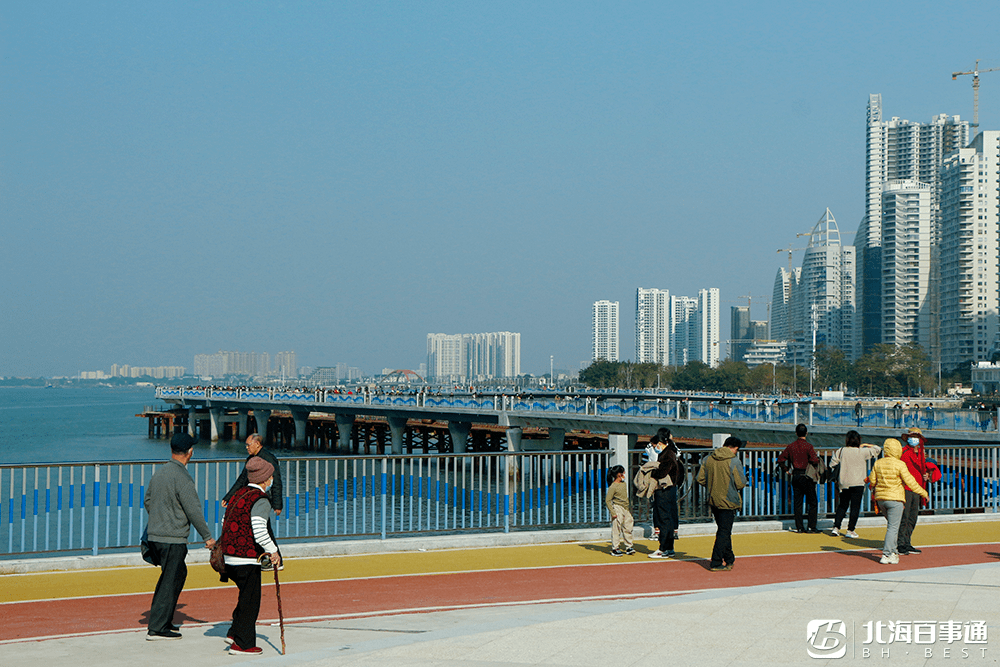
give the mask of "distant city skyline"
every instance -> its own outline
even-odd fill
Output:
[[[833,211],[848,246],[872,201],[866,178],[865,102],[878,93],[887,115],[925,124],[939,115],[972,119],[971,77],[951,78],[951,72],[1000,66],[994,28],[979,5],[957,5],[944,11],[887,1],[876,10],[893,21],[872,21],[870,7],[791,3],[689,5],[513,2],[503,5],[201,4],[183,0],[171,5],[14,3],[0,24],[6,141],[0,141],[4,315],[0,322],[0,376],[65,376],[118,365],[185,366],[207,350],[296,350],[298,365],[323,369],[342,362],[369,373],[424,364],[428,331],[518,331],[522,337],[521,373],[577,368],[592,355],[591,306],[599,298],[621,302],[620,321],[631,327],[637,286],[660,286],[693,298],[705,284],[719,288],[720,331],[729,331],[730,307],[772,291],[775,273],[799,247],[821,211]],[[1000,129],[1000,72],[981,75],[978,130]],[[963,326],[939,333],[977,355],[998,328],[991,319],[988,331]],[[636,359],[634,335],[621,337],[620,359]],[[750,319],[766,320],[766,300],[755,298]],[[994,160],[988,145],[977,165]]]

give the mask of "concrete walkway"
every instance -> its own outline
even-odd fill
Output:
[[[432,538],[438,549],[421,546],[389,553],[381,541],[286,547],[288,565],[281,575],[287,653],[283,657],[272,584],[266,587],[257,638],[263,657],[228,656],[223,643],[236,589],[218,583],[206,565],[193,564],[178,612],[183,640],[146,643],[142,620],[158,571],[152,567],[114,564],[115,557],[6,563],[0,579],[0,665],[210,665],[251,660],[261,665],[478,665],[521,664],[586,665],[740,665],[820,663],[807,653],[846,653],[836,662],[877,661],[881,664],[939,664],[955,658],[963,664],[998,664],[1000,649],[1000,516],[979,514],[961,521],[921,520],[914,537],[924,553],[902,557],[899,567],[876,563],[885,521],[867,520],[857,540],[765,530],[776,526],[744,524],[733,539],[738,561],[733,572],[709,572],[705,566],[712,545],[711,526],[683,526],[677,560],[651,560],[645,556],[656,544],[638,539],[636,557],[612,558],[604,531],[558,543],[538,544],[553,533],[519,535],[527,544],[465,546],[484,537]],[[808,642],[809,622],[820,620],[817,634]],[[516,538],[492,536],[502,543]]]

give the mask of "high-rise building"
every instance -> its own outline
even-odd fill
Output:
[[[895,345],[919,344],[927,352],[931,350],[932,330],[938,321],[931,317],[930,287],[932,223],[931,185],[910,180],[890,180],[885,183],[882,193],[881,212],[882,248],[881,253],[882,275],[881,287],[882,301],[882,342]]]
[[[773,340],[788,341],[791,337],[791,297],[793,289],[798,285],[801,274],[801,267],[796,267],[788,271],[779,267],[775,280],[773,291],[770,315],[770,329],[769,338]]]
[[[440,382],[451,382],[464,380],[465,366],[463,356],[463,343],[461,334],[427,334],[427,354],[428,378]]]
[[[275,357],[275,362],[274,373],[284,378],[294,378],[298,377],[298,369],[296,363],[296,355],[294,351],[278,352]]]
[[[492,379],[513,378],[520,375],[520,333],[500,332],[474,334],[427,334],[427,371],[429,379],[439,382],[474,382]]]
[[[967,148],[962,148],[947,157],[941,173],[940,276],[940,365],[947,372],[972,361],[987,361],[998,332],[998,264],[1000,193],[1000,131],[986,131],[979,134]]]
[[[937,115],[928,123],[915,123],[895,117],[883,122],[881,94],[869,95],[867,115],[866,186],[866,210],[854,240],[857,251],[858,292],[857,297],[859,316],[854,319],[861,353],[882,341],[883,326],[881,320],[883,313],[881,292],[882,282],[882,193],[884,184],[893,180],[910,180],[928,184],[931,190],[932,250],[932,286],[938,279],[934,272],[937,263],[934,254],[938,243],[937,234],[940,227],[940,174],[945,157],[968,143],[970,125],[958,116]],[[937,298],[933,291],[930,296],[932,317],[937,310]],[[936,345],[932,344],[931,355],[937,355]]]
[[[650,289],[638,288],[636,300],[635,333],[636,363],[656,363],[662,365],[669,365],[670,337],[670,300],[669,291],[665,289]]]
[[[698,358],[695,348],[696,340],[693,336],[696,331],[696,314],[698,307],[698,299],[684,296],[670,296],[670,336],[669,341],[670,365],[680,367]]]
[[[816,346],[826,345],[840,349],[852,360],[858,355],[855,339],[855,248],[842,245],[838,226],[831,210],[827,209],[812,229],[801,267],[789,272],[781,268],[776,276],[771,315],[771,339],[788,341],[786,353],[791,361],[804,365],[810,364]]]
[[[615,301],[602,300],[593,303],[592,332],[592,360],[619,361],[619,302]]]
[[[689,338],[694,340],[695,358],[713,368],[717,367],[720,359],[720,293],[718,288],[699,289],[697,300],[696,321],[694,329]]]
[[[490,333],[466,334],[463,338],[465,361],[465,376],[467,380],[476,381],[498,378],[513,378],[520,375],[520,333],[504,332],[494,332]]]
[[[731,306],[731,318],[730,345],[729,355],[732,360],[739,361],[743,360],[753,340],[751,330],[750,308],[741,306]]]

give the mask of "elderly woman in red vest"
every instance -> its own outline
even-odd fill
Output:
[[[274,466],[261,457],[252,457],[247,461],[246,468],[249,483],[235,492],[228,502],[221,539],[226,567],[226,574],[239,587],[239,598],[226,639],[230,654],[260,654],[263,650],[256,646],[256,623],[259,613],[261,597],[261,556],[268,554],[274,567],[279,566],[281,561],[277,546],[268,533],[267,522],[272,508],[266,492],[273,482]]]

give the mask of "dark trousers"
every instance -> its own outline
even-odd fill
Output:
[[[723,509],[712,507],[712,512],[717,526],[717,530],[711,558],[710,567],[716,567],[726,564],[734,564],[735,558],[732,548],[732,529],[736,514],[736,510]]]
[[[656,489],[653,498],[653,517],[655,526],[659,529],[659,551],[664,552],[673,551],[674,543],[674,532],[679,525],[677,501],[677,490],[675,486],[671,486],[664,489]]]
[[[227,634],[239,648],[248,649],[256,646],[256,622],[259,614],[261,598],[261,569],[259,565],[241,565],[235,566],[226,564],[226,573],[239,589],[238,601],[233,613],[231,626]]]
[[[847,508],[850,507],[851,511],[851,516],[847,521],[847,530],[853,530],[858,524],[858,517],[861,516],[861,501],[865,494],[865,488],[863,484],[862,486],[849,486],[840,490],[837,496],[837,515],[832,524],[840,531],[840,526],[844,521],[844,515],[847,514]]]
[[[913,531],[917,523],[921,504],[921,497],[916,493],[907,489],[905,492],[905,502],[897,539],[897,550],[901,552],[909,550],[912,545],[911,540]]]
[[[850,512],[848,526],[848,531],[854,531],[858,521],[865,486],[857,486],[842,488],[839,491],[834,525],[839,530],[849,507]]]
[[[803,521],[802,503],[805,499],[808,524],[809,530],[815,530],[817,526],[818,502],[815,482],[806,474],[793,474],[792,480],[794,517],[796,528],[801,531],[805,528]]]
[[[156,542],[150,542],[150,547],[155,550],[159,558],[161,567],[161,573],[154,592],[149,617],[148,630],[152,632],[163,632],[169,630],[172,623],[179,596],[186,580],[187,570],[185,559],[187,552],[187,544],[176,544]]]

